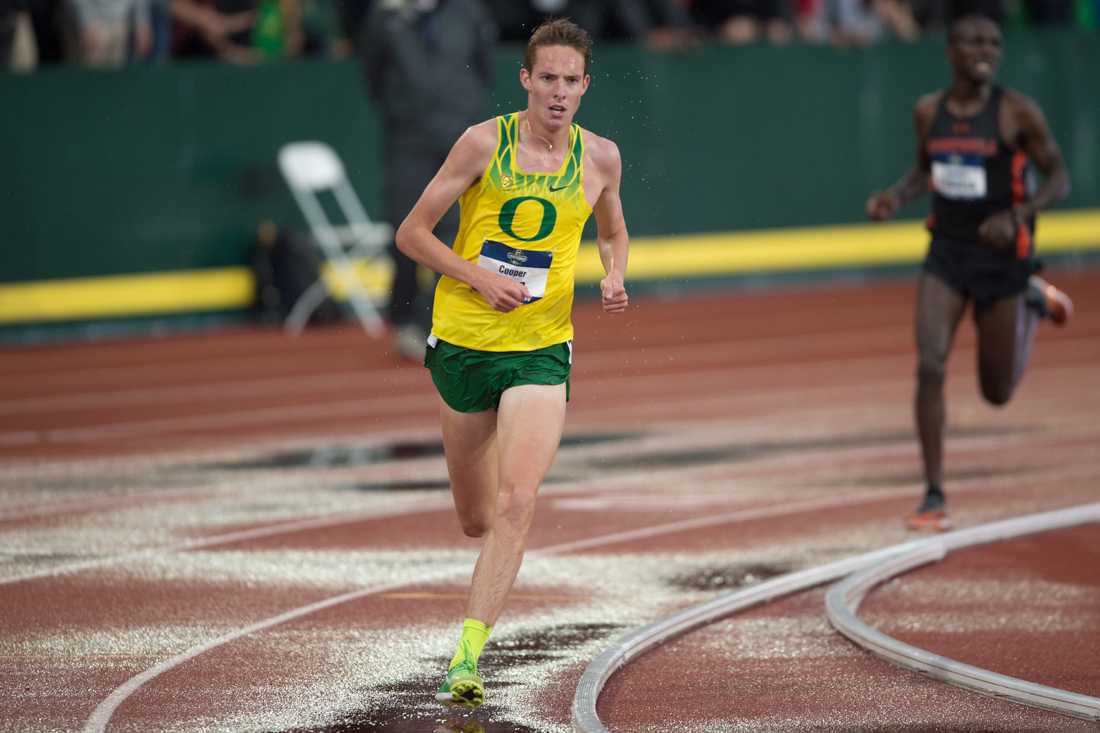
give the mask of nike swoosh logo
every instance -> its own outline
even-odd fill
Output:
[[[562,190],[569,187],[569,183],[561,186],[555,187],[551,184],[548,188],[549,192],[554,192]]]

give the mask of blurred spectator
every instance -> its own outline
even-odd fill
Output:
[[[1100,27],[1100,0],[1078,0],[1075,13],[1076,23],[1079,28],[1092,30]]]
[[[875,10],[884,25],[893,36],[899,39],[912,42],[918,39],[921,34],[920,27],[913,15],[912,10],[907,0],[872,0]]]
[[[811,42],[825,42],[823,27],[820,18],[821,10],[824,0],[794,0],[792,7],[795,29],[799,38]]]
[[[304,41],[299,0],[171,0],[171,11],[173,22],[172,56],[185,57],[215,57],[235,63],[253,63],[266,59],[298,56],[302,50]]]
[[[402,222],[445,160],[453,143],[468,127],[485,119],[497,27],[483,0],[379,0],[373,4],[365,24],[362,48],[368,92],[382,113],[383,131],[382,148],[385,218],[396,227]],[[433,290],[420,277],[417,264],[391,245],[394,268],[388,316],[393,330],[393,351],[405,358],[422,360],[430,327]],[[435,228],[435,235],[450,247],[458,231],[458,207],[452,207]]]
[[[814,41],[827,41],[837,46],[865,46],[890,37],[911,41],[916,40],[920,34],[920,29],[908,5],[902,0],[818,0],[805,16],[800,16],[799,27],[804,39]]]
[[[371,8],[374,0],[332,0],[335,19],[334,36],[332,40],[332,54],[337,57],[345,57],[361,53],[362,33],[367,15]]]
[[[313,56],[344,58],[363,54],[363,27],[373,6],[400,6],[410,2],[433,4],[448,0],[0,0],[0,67],[27,69],[44,64],[74,60],[87,64],[117,66],[138,58],[160,63],[171,58],[212,57],[239,63],[255,63],[265,59]],[[653,51],[694,46],[709,36],[733,45],[765,40],[784,44],[794,38],[840,46],[864,45],[891,38],[911,40],[926,32],[944,32],[953,19],[970,14],[981,14],[1010,29],[1043,28],[1097,28],[1100,0],[482,0],[499,28],[502,42],[526,42],[533,27],[549,17],[571,17],[597,39],[643,43]]]
[[[264,59],[273,59],[297,56],[302,53],[305,39],[302,28],[301,8],[297,0],[261,0],[257,7],[257,18],[252,34],[252,46]]]
[[[32,30],[32,45],[33,65],[38,66],[67,62],[67,58],[62,38],[65,21],[68,16],[63,0],[17,0],[17,5],[22,5],[29,13]]]
[[[246,0],[230,3],[214,0],[171,0],[170,9],[173,23],[172,36],[172,56],[177,57],[217,57],[228,61],[243,62],[256,60],[250,50],[250,32],[255,22],[255,2]]]
[[[953,20],[971,14],[979,14],[990,18],[999,25],[1003,26],[1006,18],[1006,9],[1004,0],[909,0],[910,9],[920,28],[924,31],[945,32]]]
[[[152,47],[152,34],[149,11],[149,0],[68,0],[68,9],[70,13],[70,25],[68,31],[69,57],[91,66],[120,66],[134,58],[144,58]]]
[[[345,37],[342,20],[336,0],[299,0],[299,12],[302,41],[300,55],[311,57],[345,57],[351,54],[351,45],[347,46],[345,50],[338,54],[334,46],[339,40]],[[356,5],[369,7],[369,0],[360,0]]]
[[[698,20],[706,27],[712,30],[720,40],[730,44],[739,45],[756,42],[765,39],[777,44],[787,44],[793,37],[793,20],[794,16],[791,0],[695,0],[693,10]]]
[[[540,15],[538,21],[552,15],[569,17],[596,38],[615,41],[640,42],[654,50],[669,50],[697,44],[701,39],[701,34],[686,7],[677,0],[574,0],[565,3],[561,12]]]
[[[0,0],[0,68],[8,68],[13,65],[17,23],[19,15],[14,3],[9,0]]]
[[[568,17],[596,38],[613,40],[642,42],[654,49],[676,48],[697,43],[701,36],[682,0],[487,0],[499,27],[501,40],[508,42],[526,42],[534,28],[545,19],[557,17]]]
[[[1075,0],[1027,0],[1026,5],[1031,25],[1037,27],[1069,27],[1074,23],[1075,9]]]
[[[702,29],[695,22],[688,8],[689,0],[643,0],[639,5],[637,17],[639,21],[622,36],[631,40],[642,40],[651,50],[671,50],[698,45],[703,39]],[[626,8],[622,7],[623,3],[617,3],[620,7],[619,13],[625,15]]]
[[[956,19],[973,14],[983,15],[991,19],[999,25],[1003,26],[1006,14],[1005,0],[948,0],[946,4],[948,9],[946,20],[948,26]]]
[[[24,9],[17,9],[14,15],[12,23],[11,47],[6,58],[11,69],[15,71],[32,71],[38,65],[38,54],[31,13]]]
[[[162,62],[168,60],[171,55],[171,35],[172,25],[171,21],[170,0],[150,0],[149,16],[152,38],[151,47],[146,59],[152,62]]]

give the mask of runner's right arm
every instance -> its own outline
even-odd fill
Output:
[[[530,296],[525,286],[464,259],[434,235],[433,230],[441,218],[468,188],[476,183],[487,166],[496,144],[496,121],[490,120],[467,129],[454,145],[440,169],[430,182],[413,208],[397,230],[395,239],[398,249],[413,260],[440,273],[465,283],[477,291],[496,311],[508,312],[524,303]]]
[[[935,113],[941,93],[933,93],[920,98],[914,107],[913,116],[917,140],[916,165],[885,191],[875,192],[870,196],[865,206],[867,215],[871,220],[880,221],[892,218],[901,207],[925,194],[929,189],[929,179],[930,163],[925,144]]]

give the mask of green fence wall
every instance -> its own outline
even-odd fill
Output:
[[[285,140],[324,139],[340,152],[369,211],[379,212],[379,122],[366,98],[358,65],[350,61],[294,63],[245,68],[206,63],[104,72],[68,68],[0,79],[0,282],[230,266],[245,263],[259,219],[302,222],[275,168],[275,152]],[[619,142],[625,165],[623,199],[633,236],[843,223],[860,220],[867,191],[894,181],[914,159],[911,107],[916,97],[949,81],[942,41],[846,50],[805,46],[732,48],[709,46],[682,53],[650,53],[634,47],[598,47],[591,86],[577,118],[582,124]],[[1100,38],[1073,34],[1009,36],[1000,78],[1040,101],[1070,164],[1075,189],[1065,208],[1100,206],[1100,96]],[[519,49],[501,48],[498,57],[498,78],[487,114],[521,108],[525,102],[517,80]],[[920,216],[922,203],[902,215]]]

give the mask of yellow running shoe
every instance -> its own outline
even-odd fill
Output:
[[[476,708],[484,702],[484,687],[482,679],[478,674],[476,664],[466,660],[464,660],[448,671],[436,694],[436,700],[444,705]]]

